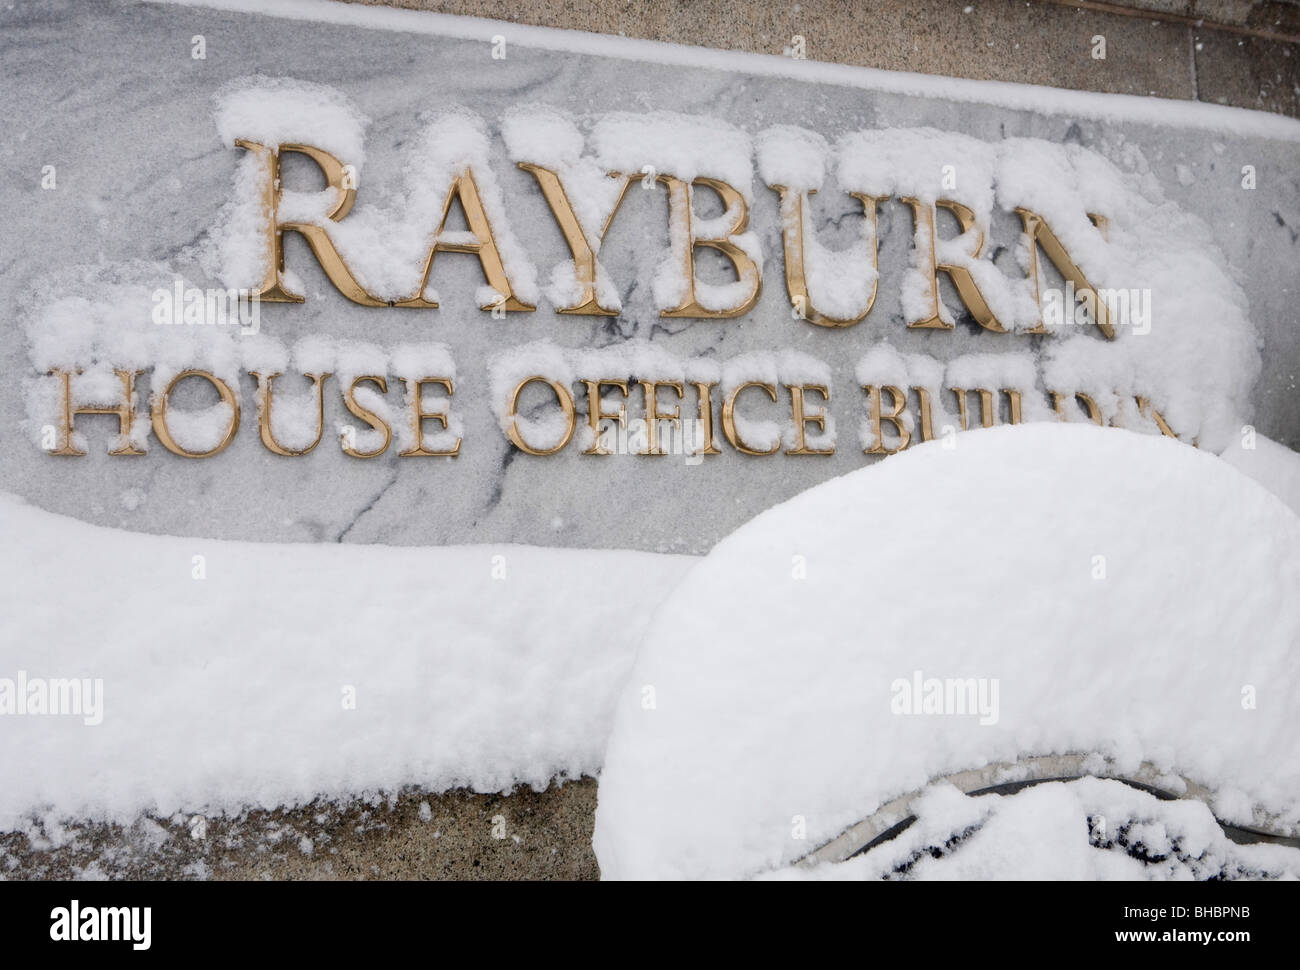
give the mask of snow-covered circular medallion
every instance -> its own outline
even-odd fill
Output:
[[[1300,519],[1280,501],[1218,458],[1170,440],[1089,426],[1042,424],[979,431],[923,446],[812,489],[756,517],[717,546],[670,595],[651,624],[618,711],[601,778],[594,844],[604,877],[724,878],[759,874],[801,859],[886,803],[954,772],[1044,755],[1078,755],[1102,773],[1122,775],[1153,764],[1176,793],[1182,778],[1203,787],[1218,818],[1283,833],[1300,831],[1300,786],[1294,718],[1300,699]]]

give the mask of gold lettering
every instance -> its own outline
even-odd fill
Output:
[[[1003,388],[1003,393],[1007,395],[1008,400],[1009,416],[1008,424],[1015,425],[1022,423],[1022,394],[1019,390]]]
[[[607,380],[584,380],[588,395],[588,412],[589,424],[594,436],[592,445],[582,453],[586,455],[609,455],[614,453],[602,447],[600,440],[601,430],[600,423],[602,419],[616,420],[620,428],[626,431],[626,407],[624,403],[619,404],[617,411],[605,412],[602,408],[601,390],[605,387],[616,387],[621,391],[625,400],[629,393],[628,381],[623,380],[605,379]]]
[[[84,456],[86,452],[75,448],[72,442],[75,416],[79,414],[93,414],[116,415],[119,421],[119,443],[108,452],[112,456],[127,455],[144,455],[144,451],[137,449],[131,442],[134,420],[135,379],[137,372],[115,368],[114,372],[122,384],[122,397],[116,406],[73,406],[71,380],[73,373],[66,370],[53,370],[50,374],[59,378],[61,385],[61,405],[59,436],[59,447],[48,452],[53,455],[68,456]]]
[[[922,441],[927,442],[934,439],[932,405],[928,388],[922,387],[914,387],[913,390],[918,394]]]
[[[810,231],[805,218],[806,198],[816,191],[794,191],[785,186],[770,186],[779,193],[782,217],[786,286],[793,306],[800,311],[801,318],[816,325],[826,327],[846,327],[856,324],[866,317],[873,306],[877,291],[877,285],[874,281],[866,306],[858,316],[849,318],[833,317],[819,311],[813,306],[807,283],[805,261],[805,233]],[[877,224],[877,197],[851,191],[850,195],[862,203],[867,226],[866,235],[871,253],[873,269],[878,267]]]
[[[686,285],[686,295],[679,305],[661,312],[662,317],[683,317],[717,319],[733,318],[748,312],[757,302],[761,288],[761,269],[733,240],[734,236],[744,233],[749,225],[748,206],[739,191],[719,179],[700,177],[689,183],[673,176],[659,175],[656,179],[666,185],[669,196],[670,223],[685,226],[682,271]],[[735,306],[718,310],[706,309],[697,300],[694,250],[698,247],[712,248],[726,256],[732,263],[739,281],[750,280],[752,284],[748,295]],[[731,227],[719,237],[707,238],[697,236],[694,229],[693,204],[694,188],[698,184],[718,192],[727,211],[736,213]]]
[[[1067,280],[1073,282],[1076,293],[1084,291],[1092,291],[1096,325],[1106,338],[1114,340],[1115,333],[1110,321],[1108,306],[1072,259],[1059,240],[1043,218],[1030,210],[1018,207],[1016,211],[1021,217],[1024,232],[1028,240],[1029,269],[1028,274],[1032,284],[1036,304],[1041,304],[1041,286],[1038,253],[1040,247],[1061,275]],[[1105,239],[1109,223],[1101,216],[1090,214],[1089,218]],[[1032,334],[1048,332],[1041,319],[1036,327],[1024,332]]]
[[[960,429],[964,431],[969,429],[967,401],[967,390],[959,388],[951,388],[957,399],[959,414]]]
[[[684,395],[683,383],[675,381],[660,381],[640,380],[644,395],[644,406],[647,431],[647,448],[641,455],[666,455],[659,443],[659,424],[661,420],[666,420],[680,427],[680,406],[674,408],[671,413],[660,412],[657,392],[659,387],[668,387],[674,390],[680,399]]]
[[[160,442],[172,453],[188,458],[206,458],[224,451],[234,439],[240,422],[240,408],[238,396],[226,382],[212,374],[201,370],[190,369],[177,374],[162,393],[153,393],[151,412],[153,429]],[[179,382],[190,377],[198,377],[208,381],[217,391],[221,399],[231,410],[230,422],[222,439],[212,450],[204,452],[191,452],[181,447],[173,438],[167,424],[167,411],[171,394]]]
[[[937,208],[944,208],[956,216],[963,234],[976,230],[976,242],[970,255],[972,259],[979,259],[984,243],[983,231],[977,231],[975,214],[969,207],[951,200],[939,199],[933,204],[922,203],[919,199],[909,197],[901,200],[912,209],[916,244],[921,253],[925,267],[922,271],[928,280],[929,290],[928,310],[921,318],[908,321],[907,327],[918,329],[954,329],[954,325],[942,320],[938,284],[938,273],[943,272],[949,276],[962,302],[982,328],[993,332],[1006,333],[1005,328],[996,318],[967,267],[949,263],[937,264],[936,221]]]
[[[749,447],[740,436],[735,425],[735,413],[736,403],[740,393],[750,387],[760,387],[774,403],[777,399],[777,392],[773,385],[757,381],[747,381],[733,388],[725,397],[722,413],[722,424],[725,437],[738,451],[749,455],[762,456],[774,454],[780,449],[780,439],[769,450],[759,450]]]
[[[325,216],[329,221],[338,222],[352,210],[356,193],[343,163],[332,155],[311,146],[296,144],[268,146],[241,139],[235,144],[255,154],[262,166],[262,189],[270,267],[254,298],[267,302],[303,303],[306,297],[292,291],[285,285],[283,233],[296,231],[307,241],[322,269],[335,287],[350,301],[367,306],[386,306],[386,302],[373,296],[358,283],[339,253],[324,226],[311,223],[280,222],[279,211],[283,190],[281,182],[281,156],[287,152],[302,154],[312,159],[321,169],[328,187],[338,194],[337,202]]]
[[[813,391],[821,395],[824,401],[830,403],[830,389],[824,385],[809,384],[807,385],[786,385],[791,395],[792,418],[795,430],[794,447],[787,449],[786,454],[795,455],[830,455],[835,453],[834,445],[828,449],[814,449],[809,447],[806,440],[806,426],[811,423],[816,425],[824,433],[826,429],[827,412],[825,407],[820,408],[814,413],[807,413],[805,395],[806,391]]]
[[[440,252],[468,253],[477,257],[488,285],[498,294],[497,298],[482,305],[479,309],[488,310],[499,308],[509,311],[532,311],[536,308],[519,300],[515,295],[501,259],[476,183],[470,170],[466,168],[452,183],[444,203],[441,218],[432,247],[425,262],[419,287],[411,297],[393,304],[398,307],[435,308],[439,304],[424,299],[423,293],[429,282],[435,257]],[[475,238],[474,242],[445,240],[444,234],[453,201],[459,199],[470,232]]]
[[[1103,425],[1103,417],[1100,408],[1091,396],[1082,392],[1075,392],[1072,397],[1083,404],[1086,408],[1089,419],[1095,424],[1099,426]],[[1049,392],[1052,397],[1054,410],[1060,420],[1067,420],[1064,408],[1065,399],[1072,395],[1063,395],[1054,390]]]
[[[1136,402],[1141,413],[1151,418],[1157,425],[1162,435],[1177,439],[1178,436],[1159,412],[1155,410],[1148,398],[1141,396],[1136,396]]]
[[[364,381],[374,383],[382,394],[387,394],[388,389],[386,377],[374,375],[357,376],[344,393],[344,402],[349,411],[356,417],[370,425],[372,429],[383,432],[383,441],[381,447],[369,452],[362,452],[350,444],[347,433],[341,435],[341,446],[345,454],[351,457],[366,459],[377,457],[386,451],[391,441],[392,434],[390,426],[373,412],[359,404],[354,397],[357,385]]]
[[[610,173],[610,177],[623,179],[621,191],[596,240],[589,240],[583,230],[561,181],[554,171],[531,163],[519,162],[518,167],[533,174],[537,181],[574,259],[576,277],[581,293],[577,303],[571,306],[555,308],[558,313],[617,316],[618,309],[604,306],[599,301],[595,287],[597,264],[596,253],[624,199],[631,181],[631,176]],[[588,451],[583,454],[598,453]]]
[[[249,373],[258,380],[257,399],[260,437],[266,448],[277,455],[294,457],[308,454],[318,445],[323,435],[324,421],[323,390],[323,381],[330,376],[328,373],[304,375],[312,380],[316,396],[318,423],[317,435],[311,444],[300,450],[285,449],[274,437],[271,418],[274,379],[282,375],[278,372],[266,375],[256,372]]]
[[[512,391],[507,402],[507,414],[511,422],[506,430],[508,438],[516,447],[530,455],[544,456],[557,453],[568,444],[576,429],[575,405],[571,394],[563,385],[542,376],[531,376],[520,382]],[[556,445],[548,449],[535,448],[524,440],[518,429],[518,400],[524,388],[535,381],[547,384],[556,396],[564,414],[567,425],[565,433]]]
[[[870,448],[865,450],[864,454],[891,455],[906,449],[910,445],[911,436],[902,419],[906,403],[906,394],[900,387],[888,385],[863,385],[868,394],[870,425],[875,444]],[[892,449],[886,448],[884,443],[882,423],[887,421],[895,427],[899,441],[898,445]],[[888,391],[892,399],[892,412],[887,414],[883,410],[882,391]]]
[[[425,412],[423,404],[423,388],[425,384],[437,384],[444,388],[449,399],[454,393],[453,382],[445,378],[423,377],[418,379],[402,378],[407,385],[412,411],[411,422],[413,437],[413,446],[399,453],[399,457],[457,457],[462,439],[458,437],[449,451],[431,451],[424,448],[423,431],[423,421],[427,419],[438,421],[444,430],[449,429],[447,412]]]
[[[699,455],[716,455],[721,453],[714,440],[714,429],[711,396],[711,390],[716,384],[706,382],[696,381],[694,385],[697,391],[698,401],[697,417],[702,431],[699,450],[694,454]]]
[[[969,430],[967,395],[972,392],[979,394],[981,427],[988,428],[994,426],[997,414],[997,406],[994,390],[981,388],[965,389],[953,387],[951,389],[956,396],[959,410],[959,418],[962,430]],[[1009,400],[1009,424],[1021,424],[1022,396],[1020,391],[1003,389]]]

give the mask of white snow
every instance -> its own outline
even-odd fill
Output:
[[[364,132],[369,120],[352,105],[349,100],[330,87],[288,78],[259,76],[225,85],[217,96],[216,124],[224,145],[233,149],[238,138],[266,145],[289,143],[312,145],[358,166],[364,162]]]
[[[1091,283],[1100,289],[1148,291],[1152,318],[1148,326],[1115,321],[1115,341],[1104,345],[1086,327],[1048,327],[1057,338],[1046,345],[1043,369],[1055,389],[1068,393],[1104,383],[1126,403],[1139,395],[1151,399],[1164,418],[1190,440],[1218,452],[1250,412],[1249,395],[1262,366],[1243,290],[1234,282],[1210,227],[1165,198],[1158,182],[1138,171],[1123,173],[1099,155],[1075,145],[1054,145],[1038,139],[1009,139],[999,144],[998,202],[1003,208],[1025,207],[1044,217]],[[1100,213],[1109,219],[1104,234],[1092,225],[1084,213]]]
[[[649,165],[656,174],[672,175],[685,181],[706,177],[720,179],[738,190],[748,203],[753,200],[752,168],[751,161],[752,148],[749,136],[738,128],[714,118],[660,111],[642,113],[617,112],[604,115],[593,126],[591,140],[600,163],[610,169],[644,177],[643,167]]]
[[[1274,441],[1251,431],[1236,437],[1221,454],[1222,458],[1244,474],[1252,478],[1279,498],[1300,516],[1300,454]]]
[[[1268,844],[1236,844],[1229,840],[1206,805],[1196,800],[1163,800],[1116,780],[1087,777],[1072,781],[1042,783],[1012,795],[966,795],[950,785],[938,784],[928,789],[913,803],[918,820],[901,834],[844,863],[824,863],[814,868],[794,867],[773,872],[771,878],[920,880],[1187,880],[1259,878],[1300,878],[1300,849]]]
[[[214,812],[303,804],[315,797],[339,798],[415,784],[433,792],[455,787],[494,792],[598,771],[614,703],[650,610],[691,561],[684,557],[617,551],[576,551],[508,545],[426,548],[228,542],[131,534],[52,515],[2,494],[0,524],[7,552],[0,560],[0,678],[97,678],[103,681],[102,724],[88,726],[82,717],[0,713],[0,830],[19,828],[30,814],[127,821],[139,813]],[[617,595],[592,595],[591,576]]]
[[[753,875],[798,859],[886,803],[948,773],[1024,756],[1057,753],[1097,754],[1115,772],[1135,771],[1144,760],[1209,788],[1222,818],[1285,832],[1300,829],[1300,778],[1294,771],[1294,713],[1300,700],[1300,520],[1279,500],[1217,458],[1168,439],[1089,425],[1037,423],[961,434],[952,449],[934,442],[816,487],[752,520],[715,548],[670,595],[653,620],[619,705],[602,775],[594,845],[606,877],[732,877]],[[998,683],[996,714],[895,714],[894,684],[918,671],[926,677]],[[646,685],[654,687],[655,707],[642,706]]]

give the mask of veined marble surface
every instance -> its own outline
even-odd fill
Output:
[[[335,87],[368,115],[366,191],[399,182],[403,146],[433,110],[462,104],[494,125],[514,104],[544,103],[575,114],[662,110],[718,117],[753,134],[773,124],[799,124],[833,136],[862,128],[928,126],[990,140],[1022,135],[1090,147],[1120,165],[1138,149],[1169,198],[1208,223],[1248,297],[1264,365],[1253,396],[1259,433],[1300,447],[1300,143],[1119,119],[1109,121],[764,75],[553,51],[512,41],[504,61],[483,41],[156,4],[27,0],[0,11],[0,314],[0,486],[40,506],[102,525],[169,534],[262,540],[417,544],[503,542],[701,552],[754,514],[826,478],[866,464],[856,432],[862,404],[853,366],[879,340],[946,360],[961,354],[1025,349],[1026,342],[997,346],[972,326],[945,333],[905,331],[897,291],[911,242],[910,213],[897,203],[880,207],[879,295],[867,321],[841,332],[792,321],[783,281],[777,198],[756,179],[751,217],[766,256],[759,307],[737,321],[660,320],[646,285],[668,242],[663,192],[631,192],[608,236],[601,260],[623,288],[624,313],[617,319],[557,315],[548,305],[498,321],[475,308],[476,260],[442,256],[435,282],[444,297],[439,311],[368,309],[349,303],[333,289],[297,237],[288,242],[288,263],[307,281],[308,303],[262,307],[262,329],[286,343],[317,333],[379,343],[434,339],[449,344],[459,369],[453,408],[465,423],[460,458],[352,460],[341,454],[330,433],[310,456],[274,456],[258,441],[251,380],[243,385],[244,422],[232,447],[212,460],[187,461],[154,446],[145,458],[107,456],[112,418],[80,418],[91,438],[90,455],[74,459],[48,456],[22,431],[24,382],[35,376],[21,324],[37,281],[53,271],[98,265],[106,278],[130,261],[167,262],[198,285],[216,285],[190,259],[229,196],[239,153],[222,146],[213,122],[213,94],[228,81],[257,75],[291,77]],[[488,365],[494,352],[538,339],[573,348],[609,346],[633,337],[650,340],[678,357],[729,357],[755,350],[797,349],[832,365],[839,447],[835,456],[751,458],[729,449],[698,464],[680,458],[583,457],[575,446],[546,459],[515,452],[498,427],[489,396]],[[512,226],[543,278],[568,253],[532,177],[511,165],[494,130],[495,172],[511,204]],[[820,239],[845,246],[860,232],[856,203],[838,192],[814,207]],[[994,221],[994,244],[1015,239],[1015,221]],[[1240,168],[1255,165],[1259,189],[1242,191]],[[343,414],[336,384],[327,391],[327,419]],[[41,189],[42,168],[56,166],[58,189]],[[202,34],[205,59],[191,58],[191,39]]]

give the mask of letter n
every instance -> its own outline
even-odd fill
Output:
[[[1113,340],[1115,335],[1111,322],[1108,304],[1098,296],[1097,292],[1043,218],[1030,210],[1018,207],[1016,211],[1021,218],[1028,249],[1028,274],[1033,287],[1035,302],[1040,303],[1041,285],[1038,252],[1040,248],[1065,279],[1073,284],[1076,292],[1090,291],[1094,298],[1096,325],[1106,338]],[[1089,219],[1104,236],[1107,224],[1103,217],[1089,214]],[[1038,325],[1025,333],[1048,333],[1041,320]],[[1066,318],[1073,308],[1066,307]]]

